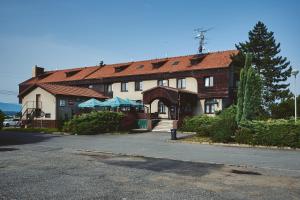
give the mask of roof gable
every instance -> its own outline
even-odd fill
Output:
[[[103,95],[103,94],[88,88],[72,86],[68,86],[55,84],[48,84],[42,83],[44,84],[35,84],[18,95],[21,97],[25,96],[33,90],[38,87],[39,87],[54,95],[73,96],[84,97],[93,98],[104,99],[109,98]]]

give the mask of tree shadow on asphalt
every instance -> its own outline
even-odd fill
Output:
[[[4,131],[0,132],[0,146],[17,145],[29,144],[33,143],[37,143],[45,141],[50,139],[54,137],[59,137],[57,136],[50,135],[48,134],[34,133],[30,133],[12,132],[7,132]]]
[[[168,173],[172,173],[180,175],[196,177],[202,176],[210,173],[210,171],[220,169],[225,165],[219,164],[200,163],[185,161],[181,161],[169,159],[154,158],[146,157],[119,156],[121,157],[114,157],[113,159],[101,157],[97,159],[106,164],[111,165],[124,167],[137,169],[148,170],[156,172]],[[95,158],[97,156],[92,156]]]

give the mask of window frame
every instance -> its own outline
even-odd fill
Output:
[[[135,91],[143,91],[143,81],[135,81]]]
[[[128,82],[121,82],[121,92],[128,92]],[[125,88],[123,88],[123,84],[125,84]]]
[[[157,105],[158,105],[158,114],[166,114],[166,105],[161,101],[159,101]]]
[[[176,87],[179,89],[186,89],[186,78],[178,78],[177,80]]]
[[[66,100],[64,99],[60,99],[59,102],[59,107],[65,107],[66,105]],[[62,102],[63,102],[63,103],[62,104]]]
[[[216,110],[216,105],[217,107],[218,103],[216,99],[206,99],[204,103],[204,113],[207,114],[215,114]]]
[[[169,85],[169,80],[167,79],[161,79],[157,81],[157,86],[163,86],[164,88],[164,86],[168,87]],[[163,83],[165,80],[167,85],[164,85]],[[160,85],[160,82],[162,82],[162,85]]]
[[[112,92],[112,84],[110,83],[106,84],[104,86],[104,91],[107,92]]]
[[[214,87],[214,77],[212,76],[206,76],[208,77],[204,77],[204,85],[206,88],[213,87]],[[208,85],[206,84],[208,83]],[[208,79],[208,82],[207,81]]]

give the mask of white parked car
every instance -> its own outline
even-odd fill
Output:
[[[9,127],[13,126],[16,127],[19,123],[20,120],[18,119],[5,119],[3,122],[3,126],[5,127]]]

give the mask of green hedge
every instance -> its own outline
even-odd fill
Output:
[[[236,107],[235,106],[231,106],[218,114],[219,115],[214,117],[210,116],[202,115],[184,119],[183,124],[181,128],[182,131],[195,132],[201,136],[207,136],[211,137],[212,141],[217,142],[228,142],[233,141],[233,137],[236,129],[237,128],[237,124],[235,120],[236,111]]]
[[[293,120],[285,120],[281,119],[279,120],[257,121],[249,121],[241,122],[238,129],[237,129],[235,138],[236,142],[240,143],[244,143],[254,145],[278,146],[281,147],[286,146],[294,148],[300,148],[300,122],[295,123]]]
[[[213,125],[210,137],[211,136],[212,141],[217,142],[225,142],[223,143],[233,142],[234,140],[234,135],[236,128],[237,130],[236,113],[236,106],[230,106],[230,107],[222,111],[216,118],[217,119]]]
[[[217,118],[213,117],[206,116],[204,115],[199,115],[201,116],[188,117],[183,120],[183,123],[180,129],[182,131],[191,132],[195,132],[200,135],[203,136],[210,136],[212,133],[213,128],[213,124],[216,122]]]
[[[204,115],[187,118],[184,121],[181,130],[184,131],[195,132],[199,134],[199,136],[208,136],[215,142],[222,142],[226,143],[230,142],[234,142],[253,145],[276,146],[283,147],[283,146],[295,148],[300,148],[300,120],[296,123],[292,120],[286,120],[282,119],[278,120],[263,120],[243,121],[237,124],[235,120],[236,110],[236,106],[232,106],[224,110],[214,117],[209,117]]]
[[[89,135],[94,134],[99,134],[109,132],[114,132],[119,130],[121,121],[124,117],[124,114],[119,112],[113,112],[103,111],[99,112],[93,111],[93,112],[76,116],[72,119],[64,124],[63,131],[75,134],[85,134]]]
[[[0,110],[0,131],[3,127],[3,124],[5,117],[4,113]]]

